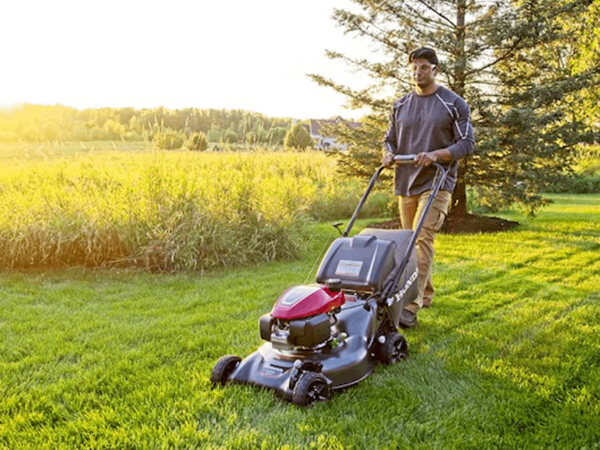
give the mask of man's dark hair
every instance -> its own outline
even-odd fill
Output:
[[[426,47],[422,47],[412,51],[409,55],[409,63],[412,63],[416,59],[425,59],[429,61],[433,65],[439,65],[438,59],[436,53],[433,49]]]

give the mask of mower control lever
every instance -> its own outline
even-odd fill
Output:
[[[333,228],[334,226],[338,231],[341,234],[339,235],[343,235],[343,233],[340,228],[343,224],[342,222],[337,222],[333,224]]]

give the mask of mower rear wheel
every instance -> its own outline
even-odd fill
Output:
[[[321,401],[325,401],[330,398],[329,387],[324,376],[318,373],[312,372],[304,372],[296,384],[293,391],[292,403],[298,406],[309,407],[315,403]]]
[[[389,365],[393,364],[407,357],[408,355],[408,345],[404,336],[397,332],[390,332],[386,334],[386,339],[385,343],[381,345],[380,352],[380,359],[384,364]]]
[[[213,369],[211,375],[211,381],[213,389],[218,385],[225,386],[231,373],[235,370],[241,361],[240,357],[233,355],[225,355],[218,360]]]

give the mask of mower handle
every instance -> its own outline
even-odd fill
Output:
[[[395,155],[393,158],[393,162],[394,162],[399,165],[408,165],[414,163],[415,159],[416,159],[416,155],[410,154],[412,155]]]
[[[449,170],[437,162],[430,164],[436,169],[436,173],[428,200],[419,221],[414,229],[404,256],[401,262],[393,279],[389,281],[384,288],[382,297],[383,299],[390,298],[395,291],[401,275],[408,263],[411,254],[416,244],[417,239],[424,224],[425,220],[434,200],[445,181]],[[381,165],[374,173],[369,184],[351,218],[349,223],[342,235],[344,237],[348,237],[354,223],[374,185],[381,172],[386,168],[391,166],[387,166]],[[393,161],[397,164],[404,165],[413,164],[417,155],[395,155]]]
[[[354,223],[374,185],[381,172],[387,167],[382,164],[375,172],[370,181],[368,186],[354,212],[345,230],[342,234],[342,237],[348,237]]]
[[[387,166],[381,165],[374,173],[368,186],[354,212],[345,230],[342,234],[342,237],[348,237],[356,219],[380,174],[384,169],[392,166]],[[393,162],[399,165],[405,165],[414,164],[417,155],[412,154],[410,155],[394,155]],[[446,170],[439,163],[435,162],[430,165],[435,167],[443,176],[445,180]]]

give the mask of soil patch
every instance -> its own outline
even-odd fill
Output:
[[[513,229],[519,225],[518,222],[507,220],[500,218],[488,216],[469,214],[462,216],[458,216],[451,214],[447,217],[440,233],[453,234],[491,233],[505,231]],[[368,227],[372,228],[389,229],[400,229],[400,220],[398,219],[388,221],[369,224]]]

